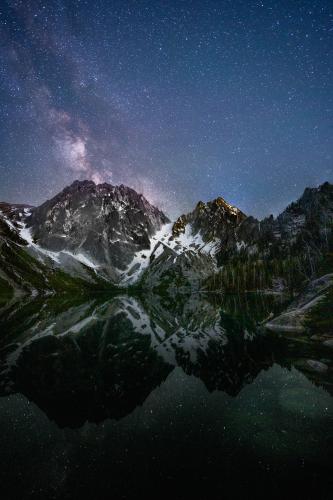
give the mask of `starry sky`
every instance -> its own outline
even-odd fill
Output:
[[[307,187],[333,180],[333,2],[329,0],[254,1],[250,0],[0,0],[0,200],[38,204],[52,196],[75,179],[91,179],[97,182],[124,183],[143,193],[172,217],[189,210],[200,200],[206,201],[221,195],[247,213],[260,217],[279,212]]]

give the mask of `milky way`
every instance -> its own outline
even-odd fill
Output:
[[[1,68],[0,123],[0,199],[37,204],[50,197],[73,180],[89,178],[97,182],[125,183],[143,193],[172,216],[190,209],[200,199],[205,201],[221,195],[244,211],[259,216],[275,213],[301,194],[305,186],[314,186],[326,180],[333,181],[332,157],[333,153],[333,5],[331,1],[256,1],[224,0],[104,1],[100,0],[8,1],[0,2]]]

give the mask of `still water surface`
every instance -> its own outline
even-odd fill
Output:
[[[0,317],[0,426],[1,498],[23,499],[28,498],[173,498],[290,498],[291,488],[297,487],[295,498],[332,498],[333,422],[332,349],[323,347],[300,336],[277,335],[263,330],[261,323],[271,313],[283,308],[281,298],[256,294],[223,297],[196,295],[175,297],[143,296],[101,296],[90,300],[53,298],[3,306]],[[308,359],[324,361],[330,368],[324,373],[309,368]]]

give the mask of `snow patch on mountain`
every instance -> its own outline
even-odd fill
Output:
[[[39,255],[45,256],[49,258],[58,264],[61,264],[61,257],[64,255],[68,255],[82,264],[86,266],[95,270],[101,267],[95,263],[85,255],[81,253],[75,254],[67,250],[63,250],[58,252],[51,251],[44,248],[39,245],[33,241],[32,233],[30,228],[26,227],[25,223],[21,222],[17,224],[20,226],[19,231],[20,237],[26,241],[27,241],[29,247],[35,251]]]
[[[179,254],[185,251],[190,250],[194,250],[199,252],[203,252],[210,255],[215,253],[219,241],[215,238],[208,242],[204,242],[202,236],[200,232],[194,233],[191,224],[187,224],[183,233],[169,241],[168,246]]]
[[[60,264],[59,256],[59,252],[55,252],[47,250],[34,243],[30,228],[26,227],[26,224],[21,222],[22,223],[18,223],[20,227],[19,231],[20,237],[28,243],[28,247],[32,248],[36,253],[40,255],[41,254],[44,256],[48,257],[52,260],[58,264]]]
[[[135,253],[133,258],[131,262],[123,273],[121,277],[121,284],[131,284],[137,281],[137,280],[142,273],[148,266],[151,260],[152,255],[161,242],[162,245],[166,243],[171,234],[172,224],[173,223],[169,223],[162,226],[150,239],[150,245],[148,249],[141,250]],[[156,256],[163,251],[163,247],[161,247]]]
[[[121,277],[121,283],[126,285],[135,283],[140,277],[143,272],[153,260],[160,256],[165,250],[169,250],[174,253],[175,259],[181,254],[190,251],[201,252],[213,256],[217,250],[219,241],[215,239],[209,242],[204,242],[200,232],[194,233],[190,224],[186,225],[185,232],[176,237],[172,236],[172,231],[173,223],[166,224],[150,238],[150,245],[149,249],[139,251],[134,255],[133,259]]]
[[[95,263],[85,255],[81,253],[75,254],[66,250],[62,250],[59,254],[66,254],[70,256],[78,261],[83,264],[95,270],[99,268],[101,266],[100,265]]]

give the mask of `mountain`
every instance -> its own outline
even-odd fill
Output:
[[[315,241],[318,245],[318,251],[329,246],[329,239],[331,234],[333,217],[333,186],[327,182],[316,188],[306,188],[303,194],[299,200],[291,204],[275,219],[271,216],[260,222],[249,217],[240,227],[237,235],[239,245],[247,247],[251,245],[253,251],[265,249],[269,247],[280,246],[280,250],[284,252],[286,248],[293,248],[294,250],[305,245],[315,249]]]
[[[79,294],[84,291],[105,288],[111,285],[100,279],[89,267],[77,263],[82,269],[77,268],[75,273],[70,274],[64,271],[59,261],[56,266],[54,260],[50,257],[51,253],[44,249],[38,249],[29,239],[27,240],[24,218],[30,214],[31,207],[20,205],[13,205],[6,203],[0,203],[0,302],[12,298],[16,299],[24,295],[50,294],[56,292],[74,291]]]
[[[329,273],[330,269],[323,270],[324,261],[330,261],[333,248],[333,185],[327,182],[316,188],[307,188],[299,200],[291,204],[276,218],[272,216],[260,221],[250,216],[245,219],[236,227],[233,237],[221,246],[216,256],[220,270],[212,279],[208,280],[208,288],[215,289],[219,286],[228,291],[263,289],[283,290],[281,289],[297,290],[306,282],[325,272]]]
[[[32,210],[26,221],[34,242],[40,246],[54,252],[66,252],[94,268],[115,282],[121,274],[127,270],[135,255],[142,250],[150,249],[150,238],[161,226],[170,220],[158,209],[150,204],[142,195],[123,185],[113,186],[105,183],[97,185],[91,181],[75,181],[71,186],[67,187],[60,193],[40,206]]]
[[[157,288],[170,291],[174,288],[184,287],[199,288],[203,280],[216,272],[217,261],[216,256],[222,246],[227,244],[233,236],[238,225],[246,219],[246,215],[237,208],[226,202],[224,198],[220,197],[207,203],[200,201],[192,212],[180,216],[171,227],[169,227],[163,237],[163,242],[156,245],[150,257],[150,264],[143,273],[141,280],[142,286],[149,288]]]
[[[40,207],[0,204],[0,252],[2,289],[5,281],[11,287],[28,288],[32,290],[56,290],[49,277],[61,274],[70,280],[78,280],[88,286],[105,288],[114,285],[125,287],[134,285],[139,288],[167,292],[171,295],[176,291],[192,291],[204,288],[212,291],[281,290],[297,291],[312,279],[332,270],[322,268],[329,261],[333,246],[333,185],[326,183],[316,188],[307,188],[299,200],[291,204],[276,218],[271,216],[261,221],[247,215],[220,197],[206,203],[200,201],[192,212],[180,216],[173,224],[166,215],[131,188],[106,184],[95,185],[92,181],[76,181]],[[30,268],[34,269],[33,276],[41,276],[44,286],[25,276]],[[25,259],[25,267],[18,263]]]
[[[165,234],[163,247],[143,273],[141,280],[143,286],[169,289],[183,287],[195,287],[234,292],[250,290],[297,291],[310,280],[320,275],[323,262],[328,261],[333,248],[333,186],[327,182],[317,188],[307,188],[299,200],[291,204],[276,219],[272,216],[260,221],[251,216],[247,216],[237,208],[228,203],[221,197],[207,203],[199,202],[193,211],[179,217],[172,227],[169,235]]]
[[[180,216],[174,224],[172,231],[174,237],[178,237],[190,227],[192,235],[200,233],[204,242],[210,242],[218,239],[222,244],[227,240],[231,230],[236,227],[248,217],[239,209],[231,205],[220,196],[214,200],[207,203],[199,201],[194,210],[188,214]]]
[[[25,291],[55,291],[53,280],[50,281],[48,275],[62,275],[72,285],[76,279],[80,286],[88,287],[109,288],[113,284],[125,283],[137,268],[146,264],[145,255],[150,248],[152,235],[169,220],[162,212],[152,205],[141,195],[126,186],[96,185],[90,181],[76,181],[50,200],[37,207],[0,203],[0,221],[3,235],[0,256],[2,263],[0,277],[1,288],[7,292],[11,290],[19,294]],[[10,259],[7,252],[11,253]]]

